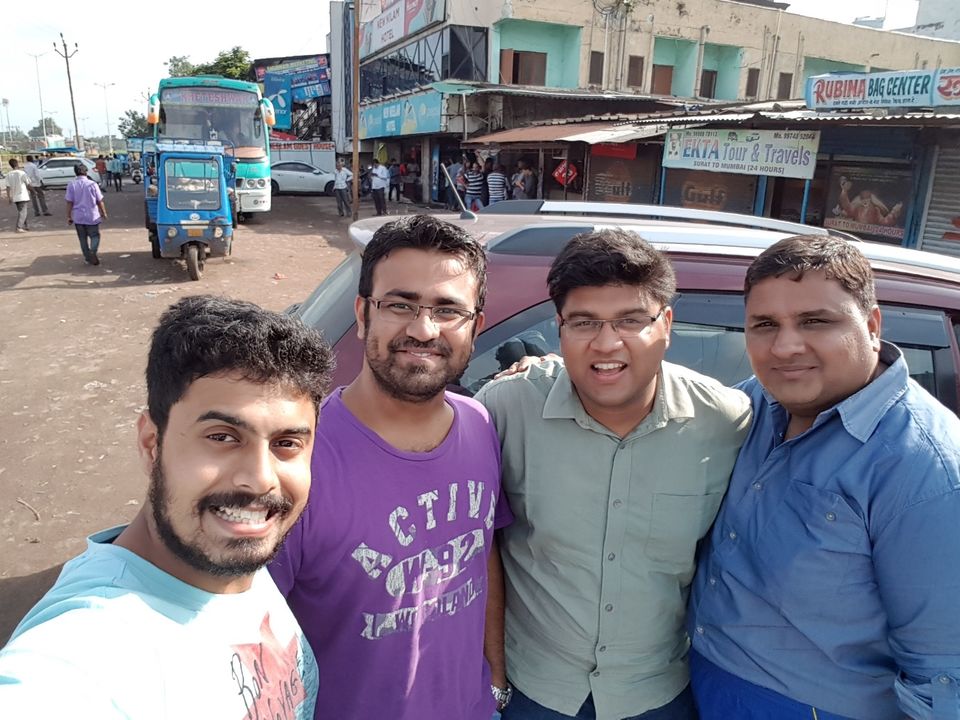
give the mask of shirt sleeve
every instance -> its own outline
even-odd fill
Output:
[[[100,188],[95,182],[93,186],[95,194],[95,198],[98,203],[103,201],[104,197]]]
[[[880,595],[886,610],[890,646],[899,670],[895,688],[901,709],[911,717],[920,720],[960,720],[960,626],[956,614],[960,585],[960,487],[910,506],[891,521],[875,540],[873,558]]]
[[[75,202],[74,189],[74,185],[72,182],[68,184],[65,195],[65,202]]]

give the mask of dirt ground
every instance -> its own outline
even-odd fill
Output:
[[[123,193],[108,192],[105,199],[109,216],[103,226],[99,268],[84,264],[75,233],[66,223],[63,190],[46,192],[52,217],[30,217],[30,233],[15,234],[15,209],[3,198],[0,207],[0,640],[1,647],[23,614],[54,581],[63,562],[83,550],[86,535],[130,520],[145,498],[146,481],[136,461],[134,423],[145,402],[144,370],[150,334],[159,314],[176,299],[189,294],[212,293],[245,299],[279,311],[303,299],[348,251],[348,219],[338,218],[332,197],[275,197],[272,212],[239,226],[231,257],[208,260],[202,280],[190,282],[183,261],[152,259],[143,220],[143,186],[125,184]],[[372,215],[372,203],[363,202],[361,217]]]

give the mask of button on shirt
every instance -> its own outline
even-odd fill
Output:
[[[504,530],[500,546],[505,570],[507,675],[520,690],[541,705],[573,717],[591,692],[599,720],[617,720],[663,706],[676,697],[689,682],[686,661],[688,642],[684,629],[686,598],[693,573],[696,544],[712,523],[750,420],[749,400],[741,393],[679,366],[663,363],[653,411],[623,439],[588,416],[561,364],[548,362],[486,386],[477,396],[494,419],[502,446],[503,485],[516,520]]]
[[[725,502],[700,560],[688,622],[695,649],[720,668],[754,684],[838,715],[867,720],[893,720],[906,714],[916,719],[957,720],[960,656],[960,420],[910,379],[905,361],[897,348],[884,342],[879,359],[889,367],[864,389],[819,415],[810,430],[783,442],[789,414],[752,379],[742,386],[752,398],[755,420],[737,463]]]

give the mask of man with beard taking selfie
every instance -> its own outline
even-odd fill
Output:
[[[333,392],[323,405],[313,458],[314,482],[307,510],[270,569],[316,653],[322,680],[315,717],[360,720],[380,717],[395,720],[489,720],[497,705],[506,702],[502,639],[502,576],[492,532],[512,519],[500,492],[499,442],[486,411],[474,400],[444,391],[465,369],[482,326],[487,267],[482,247],[461,228],[430,216],[408,216],[381,226],[363,252],[355,314],[365,356],[361,372],[351,384]],[[491,643],[485,648],[484,626]]]
[[[147,365],[148,408],[137,421],[137,448],[142,468],[150,480],[147,502],[130,524],[90,536],[86,552],[67,563],[55,585],[25,617],[0,655],[0,707],[9,718],[196,718],[232,720],[243,717],[311,718],[318,684],[316,662],[303,634],[265,568],[303,509],[310,486],[310,461],[319,404],[327,384],[333,356],[318,334],[296,321],[246,303],[211,297],[189,297],[167,309],[154,333]]]

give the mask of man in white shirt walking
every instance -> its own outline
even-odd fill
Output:
[[[27,223],[28,205],[30,197],[30,180],[26,173],[20,169],[18,160],[12,158],[8,160],[11,170],[6,176],[6,195],[9,203],[16,206],[18,212],[16,232],[27,232],[28,228]]]
[[[45,215],[50,217],[45,197],[45,191],[42,184],[42,179],[39,173],[39,167],[36,163],[33,155],[28,155],[26,164],[24,169],[30,181],[29,192],[33,207],[35,216]]]
[[[371,173],[371,187],[376,210],[376,215],[386,215],[387,213],[385,193],[389,185],[389,170],[381,164],[377,158],[374,158]]]

